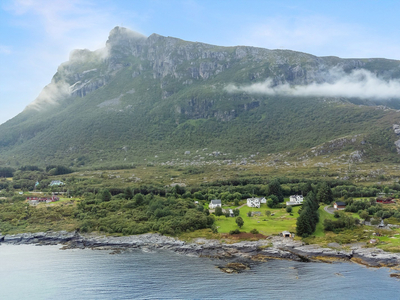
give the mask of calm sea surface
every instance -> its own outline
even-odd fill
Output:
[[[389,277],[389,269],[370,269],[350,263],[325,264],[321,263],[304,263],[276,260],[254,266],[252,270],[239,274],[226,274],[215,268],[215,261],[203,258],[189,257],[167,252],[147,253],[138,250],[111,255],[109,251],[93,250],[59,250],[59,246],[7,245],[2,244],[0,248],[0,299],[168,299],[172,298],[187,299],[364,299],[400,299],[400,281]]]

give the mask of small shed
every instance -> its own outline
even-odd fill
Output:
[[[346,203],[340,201],[336,201],[338,202],[335,202],[333,206],[335,210],[344,210],[346,207]]]
[[[290,237],[288,238],[292,237],[292,235],[289,231],[284,231],[281,233],[282,237]]]

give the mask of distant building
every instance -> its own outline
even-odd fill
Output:
[[[253,207],[260,208],[260,206],[261,202],[259,198],[248,198],[247,201],[247,206],[249,207]]]
[[[260,199],[260,203],[262,204],[266,204],[267,203],[267,199],[264,197]]]
[[[396,203],[393,200],[393,198],[377,198],[376,201],[378,203],[387,204],[391,204]]]
[[[229,209],[229,213],[230,217],[234,217],[234,214],[232,209]]]
[[[336,202],[335,202],[333,206],[335,210],[344,210],[346,207],[346,203],[338,201]]]
[[[221,200],[217,199],[215,200],[211,200],[210,205],[209,203],[209,208],[212,209],[214,209],[219,206],[219,207],[223,207],[222,206]]]
[[[59,200],[59,197],[53,196],[51,197],[27,197],[26,200],[27,200],[29,204],[36,205],[40,203],[49,203],[54,202]]]
[[[288,206],[301,205],[303,203],[303,199],[304,200],[302,195],[291,195],[289,198],[290,201],[286,202],[287,207]]]
[[[52,182],[48,185],[51,186],[57,186],[64,185],[64,183],[63,182],[59,180],[54,180],[56,181],[50,181]]]

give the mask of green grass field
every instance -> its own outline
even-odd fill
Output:
[[[323,204],[319,207],[318,212],[319,210],[319,216],[320,216],[318,224],[316,225],[316,229],[313,235],[318,236],[316,237],[321,237],[325,236],[324,228],[323,224],[325,219],[334,219],[334,215],[332,214],[330,214],[324,210],[325,205]]]
[[[252,208],[245,206],[240,209],[240,216],[244,219],[244,224],[240,231],[249,232],[253,229],[257,229],[261,233],[267,235],[278,234],[285,230],[292,232],[296,232],[296,220],[299,215],[298,214],[299,206],[293,208],[293,217],[283,208],[279,209],[272,209],[267,207],[266,204],[262,204],[260,208]],[[233,217],[226,218],[225,216],[216,217],[216,225],[219,233],[228,233],[232,230],[239,229]],[[261,212],[261,216],[256,216],[248,217],[247,213],[250,211],[255,212]],[[266,216],[265,211],[269,210],[273,216]]]

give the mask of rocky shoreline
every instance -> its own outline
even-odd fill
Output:
[[[317,245],[307,245],[289,238],[273,237],[256,241],[243,241],[230,244],[215,240],[210,240],[199,238],[190,243],[185,242],[175,238],[154,233],[130,236],[115,237],[109,236],[102,236],[72,232],[61,231],[59,232],[44,232],[9,235],[0,235],[0,243],[15,244],[25,244],[50,245],[63,244],[65,249],[81,248],[122,250],[127,249],[141,249],[145,251],[167,250],[181,254],[193,256],[220,259],[228,263],[227,267],[219,267],[224,271],[229,273],[244,270],[251,262],[262,262],[271,259],[284,259],[307,262],[313,261],[323,262],[346,261],[358,263],[371,267],[398,267],[400,263],[400,253],[389,253],[377,248],[364,248],[359,244],[350,245],[345,250],[337,248],[323,248]]]

